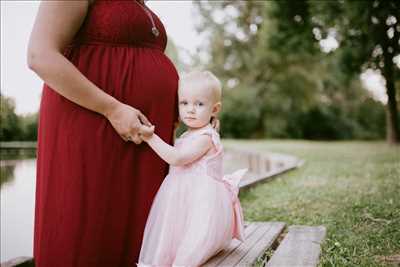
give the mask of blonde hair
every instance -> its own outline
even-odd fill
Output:
[[[212,90],[214,97],[215,102],[217,102],[221,101],[222,93],[222,86],[220,80],[211,72],[207,70],[205,71],[192,71],[186,74],[180,79],[183,84],[185,80],[198,81],[204,83],[206,87]]]

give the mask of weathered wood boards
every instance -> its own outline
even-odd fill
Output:
[[[311,227],[313,226],[290,226],[287,234],[277,249],[273,254],[271,259],[267,263],[267,267],[289,266],[306,267],[317,266],[321,250],[321,244],[325,237],[326,233],[326,228],[323,226]]]
[[[245,239],[243,243],[236,240],[233,240],[229,247],[218,254],[207,262],[203,267],[228,266],[232,267],[235,266],[251,266],[257,259],[260,256],[273,244],[285,227],[285,223],[281,222],[250,222],[245,229]]]

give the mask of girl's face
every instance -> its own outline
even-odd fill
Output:
[[[190,81],[186,81],[181,87],[178,92],[179,106],[179,112],[180,118],[183,123],[190,128],[201,128],[210,123],[211,117],[216,115],[219,111],[221,106],[220,102],[215,103],[215,98],[212,89],[208,88],[199,82]]]

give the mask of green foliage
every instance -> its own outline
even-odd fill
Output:
[[[223,100],[223,111],[221,112],[220,119],[222,121],[221,128],[221,134],[226,137],[245,138],[254,136],[256,133],[258,125],[260,118],[260,111],[258,107],[258,103],[254,102],[255,97],[250,94],[244,94],[243,91],[238,91],[235,93],[231,94]],[[254,90],[250,93],[254,94]]]
[[[384,108],[381,103],[379,103],[369,98],[366,98],[361,102],[359,107],[354,114],[355,120],[359,123],[359,127],[355,127],[354,131],[354,135],[359,137],[362,139],[377,139],[381,138],[385,136],[385,112]]]
[[[350,76],[359,73],[367,68],[371,68],[380,72],[384,77],[386,81],[386,90],[388,98],[387,111],[387,141],[395,143],[400,141],[400,130],[398,113],[399,97],[395,95],[398,88],[396,84],[396,75],[399,75],[399,69],[394,63],[393,59],[400,54],[400,2],[396,0],[376,0],[374,1],[308,1],[310,13],[312,14],[313,28],[325,36],[331,33],[335,35],[335,39],[340,42],[340,48],[334,53],[339,60],[338,66],[344,74]],[[292,38],[305,37],[302,33],[292,36]]]
[[[306,139],[313,139],[317,140],[326,139],[330,140],[341,139],[350,139],[354,138],[363,139],[382,139],[384,136],[384,126],[385,112],[383,107],[380,103],[368,98],[365,102],[359,103],[353,114],[351,113],[345,113],[344,109],[337,105],[319,105],[304,114],[300,114],[298,119],[302,128],[302,137]]]
[[[351,121],[347,119],[343,111],[336,106],[321,105],[315,107],[306,113],[299,116],[299,120],[302,126],[302,134],[305,139],[311,139],[320,140],[325,139],[329,140],[336,139],[349,139],[352,137],[351,134]]]
[[[0,118],[1,122],[0,131],[0,140],[4,141],[12,140],[16,140],[14,138],[18,138],[22,135],[21,124],[19,117],[15,113],[15,101],[11,98],[0,95]]]
[[[23,134],[23,136],[21,140],[32,141],[37,140],[38,117],[38,112],[33,114],[28,114],[20,117],[21,119],[21,126]]]
[[[267,10],[265,14],[272,18],[278,18],[275,28],[274,33],[270,35],[269,43],[271,48],[275,51],[279,51],[282,55],[287,53],[292,54],[295,50],[295,53],[303,55],[312,55],[320,52],[319,45],[315,42],[315,38],[313,34],[313,28],[312,15],[310,12],[310,1],[304,0],[299,0],[295,1],[274,1]],[[304,38],[292,38],[295,36],[301,36]]]
[[[384,120],[383,105],[371,99],[361,86],[358,75],[355,71],[347,72],[343,71],[343,62],[337,55],[348,52],[344,49],[334,53],[323,53],[318,42],[329,34],[320,25],[323,21],[315,13],[317,2],[309,1],[255,1],[251,1],[194,2],[202,18],[197,29],[210,35],[209,42],[202,48],[210,53],[210,60],[201,62],[223,81],[224,87],[223,109],[220,117],[223,136],[241,138],[299,138],[322,139],[379,139],[384,138],[385,131],[383,127]],[[371,120],[367,124],[364,116],[366,104],[374,116],[366,116]],[[342,5],[338,3],[330,7],[340,9]],[[319,25],[318,32],[314,29]]]
[[[26,116],[20,116],[15,113],[15,103],[12,98],[0,95],[1,106],[0,113],[0,141],[33,141],[37,139],[37,127],[38,113],[25,115]]]
[[[393,68],[393,58],[400,53],[400,48],[399,44],[400,36],[400,31],[399,27],[400,23],[400,5],[399,1],[393,0],[377,0],[373,1],[310,1],[310,11],[313,15],[314,21],[314,27],[318,28],[325,36],[330,31],[334,29],[341,46],[338,51],[341,62],[345,72],[358,73],[364,68],[367,67],[384,71],[384,55],[387,53]],[[392,34],[387,33],[392,30]]]
[[[8,182],[12,181],[13,177],[14,177],[14,173],[15,165],[6,165],[0,167],[0,187],[1,187]],[[4,159],[2,156],[2,160]]]

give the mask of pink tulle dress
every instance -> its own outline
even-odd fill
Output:
[[[175,147],[190,146],[192,141],[201,135],[205,134],[210,136],[215,147],[215,153],[206,155],[191,163],[183,166],[171,166],[168,174],[164,180],[154,200],[146,225],[138,265],[140,267],[169,267],[173,266],[188,267],[200,266],[215,254],[227,246],[233,238],[243,240],[244,227],[243,222],[243,216],[238,196],[238,184],[247,169],[239,170],[230,175],[223,176],[222,164],[223,156],[223,149],[218,133],[208,124],[201,129],[185,133],[175,141]]]

